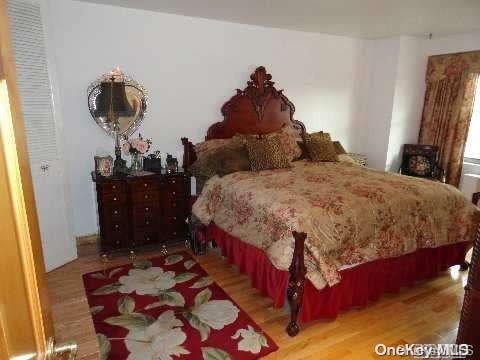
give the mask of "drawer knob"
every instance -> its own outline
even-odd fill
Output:
[[[144,198],[147,199],[148,199],[148,195],[145,195]]]
[[[132,242],[132,245],[135,246],[137,244],[134,242]]]
[[[112,189],[116,189],[116,185],[114,185],[113,184]]]
[[[173,220],[177,220],[177,217],[175,216],[174,215]]]
[[[117,224],[115,224],[115,228],[118,229],[119,227],[119,225]]]
[[[147,220],[146,222],[145,220],[145,224],[148,225],[151,223]]]
[[[115,197],[114,196],[113,201],[117,201],[117,197]]]
[[[149,185],[146,183],[144,183],[144,187],[147,187]]]
[[[117,244],[115,245],[119,245],[120,243],[120,241],[118,239],[115,243]]]
[[[149,211],[149,207],[145,207],[145,211],[148,212]]]
[[[118,214],[118,210],[114,210],[114,214]]]
[[[177,232],[175,231],[174,230],[173,235],[177,235]]]
[[[174,192],[172,192],[173,195],[177,195],[176,194],[175,190]]]
[[[172,184],[175,184],[177,182],[174,180],[172,180]]]
[[[145,238],[147,242],[150,241],[150,237],[148,236],[145,237]]]

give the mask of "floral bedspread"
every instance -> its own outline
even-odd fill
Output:
[[[344,162],[335,163],[299,161],[293,163],[293,168],[253,172],[238,172],[220,178],[216,176],[208,181],[193,208],[193,213],[205,224],[213,222],[222,229],[241,240],[265,251],[274,266],[281,270],[287,270],[291,262],[293,251],[292,230],[307,232],[306,253],[307,276],[317,289],[338,283],[341,277],[339,270],[343,266],[357,264],[383,258],[394,257],[413,252],[420,248],[431,248],[453,243],[472,240],[480,219],[480,211],[454,187],[428,180],[379,171]]]

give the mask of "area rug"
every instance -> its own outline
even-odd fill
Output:
[[[99,344],[102,360],[111,359],[145,360],[192,359],[258,359],[278,349],[274,341],[212,280],[201,266],[186,252],[162,257],[158,257],[83,275],[84,284]]]

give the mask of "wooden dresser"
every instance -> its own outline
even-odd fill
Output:
[[[100,231],[100,252],[106,253],[116,250],[134,250],[140,246],[154,244],[164,245],[186,239],[187,227],[185,220],[189,217],[190,178],[183,173],[168,174],[157,174],[145,172],[139,176],[130,176],[123,178],[108,178],[91,176],[96,184],[98,212]]]

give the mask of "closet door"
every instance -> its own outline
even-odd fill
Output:
[[[44,26],[42,19],[42,2],[33,0],[8,0],[8,9],[15,60],[17,80],[26,130],[27,144],[34,187],[35,197],[40,227],[44,255],[47,271],[54,269],[76,258],[76,246],[69,223],[69,216],[66,196],[67,192],[65,179],[64,168],[59,145],[60,135],[59,119],[55,119],[55,111],[51,77],[49,73],[49,61],[45,45]]]

